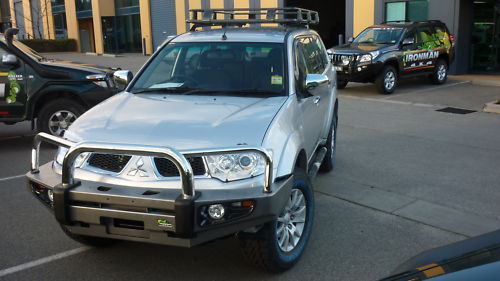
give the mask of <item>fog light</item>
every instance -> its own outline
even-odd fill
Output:
[[[47,192],[48,200],[49,198],[50,202],[53,202],[54,198],[53,195],[53,191],[52,189],[48,189]]]
[[[359,67],[357,68],[358,72],[362,70],[361,67]]]
[[[210,217],[211,218],[215,220],[218,220],[223,218],[225,213],[225,209],[223,205],[221,204],[213,204],[208,207],[208,214]]]

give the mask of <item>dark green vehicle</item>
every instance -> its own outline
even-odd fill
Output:
[[[0,34],[0,123],[11,124],[28,120],[32,121],[32,129],[36,126],[38,130],[58,136],[80,115],[98,103],[113,95],[117,90],[113,78],[114,69],[102,69],[74,64],[57,62],[48,60],[17,40],[13,39],[13,35],[17,34],[18,29],[8,29],[4,35]]]

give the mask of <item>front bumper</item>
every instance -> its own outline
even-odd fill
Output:
[[[79,179],[63,185],[68,176],[64,169],[62,176],[55,172],[51,163],[38,167],[36,156],[32,171],[27,173],[28,187],[35,197],[52,211],[58,221],[74,234],[186,247],[190,247],[255,227],[275,219],[280,213],[291,191],[293,180],[293,176],[272,184],[266,188],[267,181],[262,176],[236,182],[221,183],[220,188],[201,189],[189,194],[181,184],[182,189],[148,188],[107,184]],[[222,220],[214,220],[207,216],[207,205],[222,204],[226,210],[226,214]],[[71,149],[67,157],[72,158]]]
[[[334,66],[337,71],[337,75],[338,79],[351,82],[361,82],[359,83],[373,82],[382,69],[384,65],[380,62],[375,62],[370,64],[364,65],[359,65],[352,61],[349,65],[335,64]]]

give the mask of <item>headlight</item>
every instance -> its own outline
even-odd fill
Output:
[[[231,181],[249,178],[263,174],[265,170],[265,158],[259,153],[249,152],[251,153],[233,153],[216,155],[204,156],[208,165],[209,172],[212,177],[217,178],[223,181]]]
[[[374,52],[370,52],[370,54],[372,57],[372,59],[375,59],[380,53],[380,51],[372,51]]]
[[[68,151],[68,148],[60,147],[59,146],[55,159],[56,163],[62,166],[64,158],[66,155]],[[81,153],[76,159],[74,163],[74,167],[79,168],[77,167],[81,167],[89,155],[89,153]]]
[[[106,79],[107,81],[107,76],[103,74],[93,74],[95,75],[90,75],[86,76],[86,79],[90,80],[94,80],[93,83],[101,87],[105,87],[106,89],[108,86]]]
[[[367,54],[360,56],[359,61],[361,63],[370,63],[372,60],[372,55],[370,54]]]

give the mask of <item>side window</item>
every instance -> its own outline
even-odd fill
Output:
[[[314,36],[314,40],[319,50],[318,58],[322,61],[323,68],[323,72],[327,66],[329,62],[328,54],[327,53],[324,45],[322,41],[316,36]]]
[[[308,73],[312,73],[317,74],[323,73],[326,67],[325,62],[325,57],[324,52],[322,52],[317,43],[318,39],[314,38],[310,36],[299,37],[299,44],[302,45],[303,51],[305,57]]]
[[[296,92],[299,96],[303,97],[302,90],[302,86],[301,86],[304,81],[305,77],[309,72],[308,66],[305,53],[305,48],[300,38],[294,42],[295,64],[294,71]]]
[[[451,42],[449,36],[445,27],[443,26],[437,25],[433,28],[435,29],[435,34],[440,45],[444,45],[446,48],[450,48],[451,46]]]
[[[418,40],[416,31],[413,29],[412,29],[408,31],[405,36],[404,39],[412,38],[416,44],[410,45],[403,46],[403,49],[406,50],[414,49],[416,45]]]
[[[418,46],[419,49],[433,49],[439,46],[439,42],[437,37],[435,33],[430,26],[424,26],[418,28],[418,33],[419,37]]]

